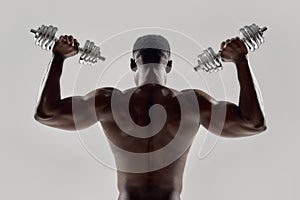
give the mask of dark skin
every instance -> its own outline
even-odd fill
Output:
[[[236,66],[240,88],[239,104],[223,101],[218,101],[199,89],[190,89],[179,91],[167,87],[160,84],[150,83],[139,86],[123,91],[110,87],[100,88],[83,96],[73,96],[61,99],[60,82],[64,61],[78,53],[78,41],[71,36],[62,36],[56,43],[53,49],[54,56],[50,66],[50,69],[35,112],[35,119],[41,123],[48,126],[66,130],[77,130],[84,129],[98,122],[102,125],[105,135],[112,143],[125,150],[137,153],[149,153],[164,147],[173,139],[178,129],[181,119],[189,122],[192,128],[184,133],[186,141],[181,142],[192,141],[198,129],[202,125],[211,132],[224,137],[236,138],[256,135],[266,130],[265,120],[258,101],[246,56],[248,52],[245,46],[240,39],[234,38],[221,43],[221,57],[224,62],[233,62]],[[179,200],[182,189],[182,178],[187,157],[190,147],[174,162],[158,170],[142,173],[131,173],[117,170],[119,195],[118,200]],[[123,132],[116,123],[112,115],[111,98],[113,89],[116,93],[117,97],[121,102],[132,90],[136,90],[131,97],[129,105],[130,116],[135,123],[140,126],[147,126],[150,122],[148,111],[153,104],[160,104],[165,108],[167,115],[166,123],[159,133],[148,138],[142,138],[134,137]],[[131,70],[137,70],[140,64],[155,62],[165,64],[167,74],[172,69],[172,61],[163,53],[147,51],[136,55],[131,60]],[[186,97],[191,92],[195,92],[200,110],[200,119],[190,117],[197,114],[192,111],[187,115],[181,115],[177,97]],[[210,126],[212,109],[220,110],[227,108],[224,126],[222,121],[215,120]],[[76,127],[74,120],[74,114],[72,110],[72,102],[80,107],[80,118],[76,120]],[[112,149],[112,153],[116,155],[116,150]],[[96,110],[97,118],[93,116]],[[120,116],[123,110],[119,110]],[[155,158],[151,160],[155,163]]]

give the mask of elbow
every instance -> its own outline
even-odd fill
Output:
[[[250,134],[251,135],[255,135],[260,134],[266,131],[267,130],[267,126],[265,122],[265,120],[262,120],[256,123],[252,123],[248,129],[248,130]]]
[[[37,121],[39,121],[41,118],[37,112],[35,112],[34,115],[34,119]]]
[[[267,130],[267,127],[265,123],[261,123],[263,124],[258,124],[254,126],[254,130],[256,130],[257,134],[264,132]]]
[[[263,123],[248,123],[241,126],[240,124],[229,128],[223,129],[221,136],[226,137],[234,138],[241,137],[245,137],[254,136],[262,133],[266,131],[267,129],[265,122],[261,122]]]
[[[74,131],[79,130],[79,129],[74,123],[70,123],[70,121],[65,121],[60,119],[60,121],[57,116],[58,115],[47,116],[49,115],[42,115],[36,112],[34,115],[34,118],[35,120],[43,125],[54,128],[61,129],[61,130]]]
[[[248,131],[250,131],[254,135],[259,134],[266,131],[267,129],[266,123],[265,119],[263,115],[260,115],[262,116],[251,118],[253,119],[249,119],[245,120],[245,124],[244,125]]]
[[[45,121],[49,121],[49,119],[53,119],[53,116],[55,116],[57,112],[54,108],[55,107],[53,107],[38,105],[36,109],[35,108],[34,119],[39,122]]]
[[[253,124],[254,129],[258,131],[259,131],[259,133],[266,131],[267,127],[266,124],[265,119],[263,116],[262,118],[258,120],[254,123]]]
[[[265,131],[267,128],[266,123],[264,118],[262,118],[259,122],[254,124],[255,126],[254,127],[259,130]]]
[[[39,119],[39,117],[37,113],[35,111],[34,116],[34,118],[37,122]]]
[[[43,114],[36,112],[34,114],[34,119],[39,122],[43,124],[47,121],[49,121],[52,117],[49,115]]]

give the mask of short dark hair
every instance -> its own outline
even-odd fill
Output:
[[[160,35],[157,35],[149,34],[140,37],[136,40],[133,46],[133,55],[137,52],[145,51],[148,52],[152,51],[155,52],[167,52],[168,56],[170,56],[171,52],[169,43],[167,39]]]
[[[151,54],[157,54],[155,55],[159,54],[161,55],[163,54],[167,54],[167,55],[169,58],[171,54],[170,51],[160,50],[162,49],[147,48],[143,48],[145,49],[141,49],[135,50],[133,52],[133,56],[134,56],[138,53],[142,54],[140,55]]]

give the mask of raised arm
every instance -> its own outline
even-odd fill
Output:
[[[91,92],[84,96],[74,96],[61,99],[60,86],[60,79],[62,72],[65,59],[75,55],[78,53],[78,49],[79,43],[71,36],[62,36],[56,43],[53,49],[53,57],[44,79],[35,111],[34,118],[42,124],[53,127],[66,130],[77,130],[86,128],[101,120],[101,114],[106,107],[110,106],[110,99],[113,88],[101,88]]]
[[[264,116],[256,92],[254,82],[253,82],[246,55],[247,53],[247,49],[243,42],[238,38],[234,38],[221,44],[221,52],[222,60],[226,62],[234,62],[236,66],[240,88],[239,105],[225,101],[217,101],[207,94],[200,90],[194,90],[197,96],[199,104],[201,120],[202,125],[211,132],[226,137],[241,137],[254,135],[262,132],[266,130],[266,126]]]

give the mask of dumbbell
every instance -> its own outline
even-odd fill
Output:
[[[240,36],[239,38],[243,41],[246,46],[248,50],[253,51],[259,48],[262,43],[264,42],[264,38],[263,34],[267,29],[267,27],[260,28],[255,24],[253,22],[253,24],[249,26],[245,26],[239,30],[240,32]],[[223,67],[221,61],[221,56],[220,52],[216,54],[210,46],[209,48],[205,50],[202,54],[198,55],[198,65],[194,67],[195,71],[197,71],[200,69],[204,71],[209,73],[219,71],[223,69]]]
[[[42,25],[42,26],[37,29],[38,30],[31,29],[30,32],[34,34],[35,34],[35,41],[36,45],[41,47],[43,49],[47,50],[51,50],[58,39],[56,36],[56,31],[57,33],[58,28],[51,25],[49,26]],[[103,61],[105,60],[105,58],[101,56],[100,49],[101,48],[97,46],[92,42],[88,40],[87,40],[83,48],[79,47],[79,52],[81,53],[79,61],[79,63],[83,64],[87,64],[91,65],[96,63],[99,59]]]

